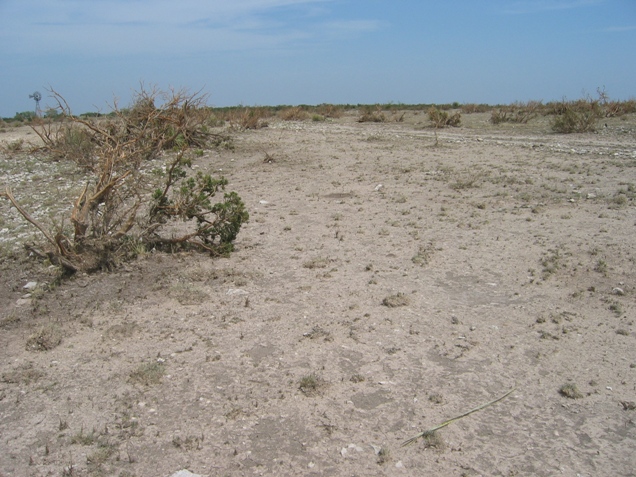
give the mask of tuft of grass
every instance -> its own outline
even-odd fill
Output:
[[[434,432],[425,433],[422,437],[422,441],[425,448],[443,449],[445,445],[444,441],[439,433],[432,431]]]
[[[577,399],[585,397],[579,390],[576,384],[572,383],[566,383],[559,388],[559,393],[563,396],[572,399]]]
[[[329,264],[331,260],[327,258],[322,258],[318,257],[320,258],[316,258],[304,263],[302,267],[310,269],[322,268],[326,268]]]
[[[325,381],[319,376],[312,372],[311,374],[304,376],[300,379],[298,388],[304,395],[309,396],[314,396],[320,394],[321,391],[326,385]]]
[[[435,249],[432,242],[426,245],[420,245],[416,254],[412,258],[412,262],[417,265],[424,266],[428,265],[430,261],[432,255]]]
[[[381,105],[374,106],[365,106],[361,108],[360,115],[357,122],[386,122],[386,117],[382,111]]]
[[[613,312],[618,316],[620,316],[624,313],[623,308],[621,303],[617,301],[613,301],[610,305],[609,310]]]
[[[142,364],[132,371],[129,376],[130,382],[140,384],[146,386],[156,385],[161,383],[162,378],[165,373],[165,365],[161,362],[152,362],[148,363]]]
[[[405,306],[409,305],[410,301],[409,297],[404,294],[400,292],[396,294],[385,297],[382,302],[382,305],[386,306],[390,308],[396,307]]]
[[[43,327],[29,337],[26,344],[26,349],[32,351],[48,351],[53,349],[59,345],[62,341],[62,331],[57,325],[52,324]]]

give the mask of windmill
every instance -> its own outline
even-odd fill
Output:
[[[42,98],[42,96],[40,92],[36,91],[28,97],[34,99],[36,104],[35,109],[35,116],[39,118],[40,116],[41,118],[42,114],[39,103]]]

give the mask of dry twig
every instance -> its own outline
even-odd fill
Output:
[[[485,408],[502,400],[516,390],[516,386],[502,396],[494,400],[487,403],[481,405],[467,412],[446,421],[441,424],[434,427],[426,430],[407,440],[402,443],[401,447],[407,446],[415,442],[420,438],[432,434],[436,431],[456,421],[469,415]]]

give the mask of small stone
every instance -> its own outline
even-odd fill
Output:
[[[199,474],[195,474],[189,471],[190,470],[183,469],[185,470],[180,470],[171,475],[170,477],[203,477]]]
[[[38,284],[38,283],[34,281],[29,281],[25,286],[24,284],[23,289],[28,290],[32,290],[36,288]]]
[[[240,289],[229,289],[226,294],[229,295],[247,295],[248,293],[247,291]]]
[[[592,193],[588,193],[586,197],[588,198],[586,199],[593,199],[597,197],[596,194]]]
[[[616,295],[622,296],[625,294],[623,289],[618,287],[616,287],[612,289],[612,293]]]
[[[404,466],[402,462],[401,461],[397,461],[399,462],[396,462],[395,467],[398,468],[403,468]]]
[[[374,189],[375,192],[376,190],[376,192],[381,190],[383,187],[383,185],[382,184],[378,184]]]

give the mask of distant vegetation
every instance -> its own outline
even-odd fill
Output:
[[[457,102],[438,104],[431,103],[411,104],[398,103],[372,104],[341,104],[253,106],[204,107],[209,116],[207,122],[210,127],[227,125],[236,130],[256,129],[268,126],[268,121],[275,118],[287,121],[322,121],[339,118],[346,112],[358,112],[358,122],[401,122],[406,111],[427,113],[433,128],[461,125],[461,114],[491,113],[490,120],[491,124],[511,123],[524,124],[540,116],[549,116],[552,132],[559,133],[590,132],[595,130],[598,122],[601,118],[617,117],[636,112],[636,99],[619,101],[610,99],[604,89],[598,88],[596,97],[589,96],[579,99],[547,102],[539,101],[516,102],[505,105],[495,105]],[[17,126],[42,121],[31,111],[17,113],[13,118],[4,118],[0,120],[7,125]],[[89,112],[79,115],[80,119],[111,117],[117,114],[129,114],[129,109],[122,109],[115,113],[104,114],[93,112]],[[45,119],[60,120],[64,117],[57,109],[49,109],[45,114]]]

